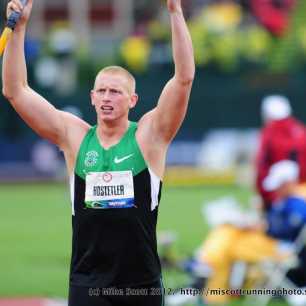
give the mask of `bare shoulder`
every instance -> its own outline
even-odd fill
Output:
[[[146,151],[151,148],[150,144],[158,142],[157,137],[154,130],[154,118],[156,110],[154,109],[142,116],[138,123],[138,128],[136,134],[136,138],[139,144],[144,151]]]
[[[136,134],[136,138],[145,160],[150,168],[158,177],[162,178],[164,174],[165,166],[166,155],[168,146],[166,143],[162,142],[158,136],[155,132],[154,124],[155,108],[153,110],[147,113],[139,120],[138,124],[138,128]]]
[[[62,144],[62,149],[64,150],[66,149],[74,151],[75,151],[76,148],[77,150],[86,134],[91,127],[87,122],[80,118],[70,113],[61,111],[62,120],[65,122],[65,135],[64,140]]]
[[[77,155],[82,142],[84,138],[88,131],[91,127],[87,122],[80,118],[68,112],[60,111],[61,117],[65,124],[65,136],[61,142],[60,147],[64,153],[66,161],[67,167],[69,173],[71,172],[74,166]]]

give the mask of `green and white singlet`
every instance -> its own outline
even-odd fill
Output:
[[[97,126],[92,127],[83,140],[77,158],[74,174],[70,180],[72,204],[72,223],[73,229],[70,285],[93,287],[132,286],[153,282],[161,278],[161,270],[159,258],[157,253],[156,228],[162,182],[148,167],[143,157],[135,137],[137,126],[135,122],[130,122],[128,129],[118,144],[113,146],[107,150],[101,146],[97,136]]]

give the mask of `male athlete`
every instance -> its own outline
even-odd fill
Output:
[[[162,92],[156,107],[142,117],[138,123],[130,122],[128,118],[129,110],[137,104],[138,97],[135,91],[135,81],[132,75],[121,67],[107,67],[98,73],[91,95],[91,102],[97,113],[97,125],[92,127],[87,123],[71,114],[57,110],[47,101],[28,86],[24,51],[24,39],[33,1],[29,0],[23,11],[22,16],[6,48],[3,63],[3,93],[21,117],[36,133],[60,147],[64,153],[71,184],[73,224],[73,238],[69,298],[69,306],[90,306],[129,305],[160,306],[163,302],[161,272],[156,243],[156,226],[159,200],[164,172],[167,148],[178,130],[185,116],[195,71],[192,43],[182,12],[181,0],[168,0],[167,4],[171,20],[175,73]],[[22,12],[20,0],[11,0],[7,8],[7,16],[13,11]]]

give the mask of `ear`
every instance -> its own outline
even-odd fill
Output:
[[[91,105],[94,106],[94,90],[91,90],[90,94],[91,100]]]
[[[135,107],[138,101],[138,99],[139,99],[137,94],[136,93],[132,95],[130,101],[129,108],[131,109]]]

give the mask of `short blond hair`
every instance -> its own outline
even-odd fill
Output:
[[[132,94],[134,94],[136,90],[136,81],[134,77],[129,71],[124,68],[120,66],[107,66],[99,71],[97,75],[95,81],[95,85],[97,78],[102,74],[106,74],[104,73],[116,75],[121,75],[126,78],[130,86],[131,95]]]

